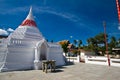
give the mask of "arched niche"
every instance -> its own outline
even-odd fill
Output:
[[[43,42],[39,48],[40,52],[39,50],[40,54],[39,52],[40,56],[40,60],[39,58],[40,62],[42,60],[46,60],[47,58],[47,47],[45,43],[44,44]]]
[[[43,60],[47,60],[47,46],[48,48],[46,41],[45,40],[41,40],[43,41],[39,41],[36,45],[35,50],[35,57],[34,64],[34,68],[37,70],[41,68],[41,61]]]

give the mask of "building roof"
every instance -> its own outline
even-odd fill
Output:
[[[28,15],[24,21],[22,22],[21,26],[28,26],[37,27],[36,23],[35,22],[34,18],[32,14],[32,7],[31,7]]]
[[[67,47],[67,48],[72,49],[74,48],[74,45],[73,44],[69,44]]]
[[[29,12],[26,18],[18,28],[11,34],[10,34],[8,38],[9,40],[14,39],[23,39],[28,41],[29,39],[29,41],[32,40],[39,41],[45,38],[42,36],[42,34],[37,27],[32,13],[32,7],[31,7]]]
[[[54,48],[61,48],[61,47],[58,43],[54,43],[48,42],[48,46]]]
[[[112,50],[120,50],[120,48],[112,48]]]

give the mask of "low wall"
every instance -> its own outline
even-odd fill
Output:
[[[85,63],[95,64],[102,65],[108,65],[108,61],[107,57],[100,56],[102,57],[97,56],[93,56],[87,57],[86,55],[85,59]],[[113,66],[120,67],[120,59],[115,59],[111,58],[110,61],[110,66]],[[80,60],[80,56],[76,56],[78,57],[66,57],[67,61],[70,62],[84,62]]]
[[[107,57],[99,57],[93,56],[91,57],[85,57],[85,63],[95,64],[104,65],[108,65],[108,61]],[[112,59],[111,57],[110,61],[110,65],[113,66],[120,67],[120,59]]]
[[[70,62],[80,62],[80,56],[76,56],[78,57],[66,57],[67,61]]]

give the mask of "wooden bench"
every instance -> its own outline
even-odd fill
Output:
[[[57,61],[53,60],[43,60],[42,63],[42,67],[43,73],[45,71],[47,73],[48,66],[50,66],[51,72],[54,71],[55,71],[55,65],[56,67],[55,62]]]

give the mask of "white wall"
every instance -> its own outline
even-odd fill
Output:
[[[90,57],[85,57],[85,63],[95,64],[102,65],[108,65],[108,61],[107,57],[101,56],[102,57],[96,56],[92,56]],[[113,66],[120,67],[120,59],[110,59],[110,66]]]
[[[8,47],[8,51],[9,51],[7,54],[6,61],[2,71],[18,70],[30,69],[33,68],[34,54],[34,49],[32,48],[24,48],[26,47],[17,48],[17,46],[15,47],[16,46],[12,47]]]
[[[55,60],[56,62],[57,67],[59,65],[64,65],[65,63],[63,56],[63,53],[61,49],[53,47],[50,47],[48,50],[48,55],[49,55],[48,59],[51,60]]]

